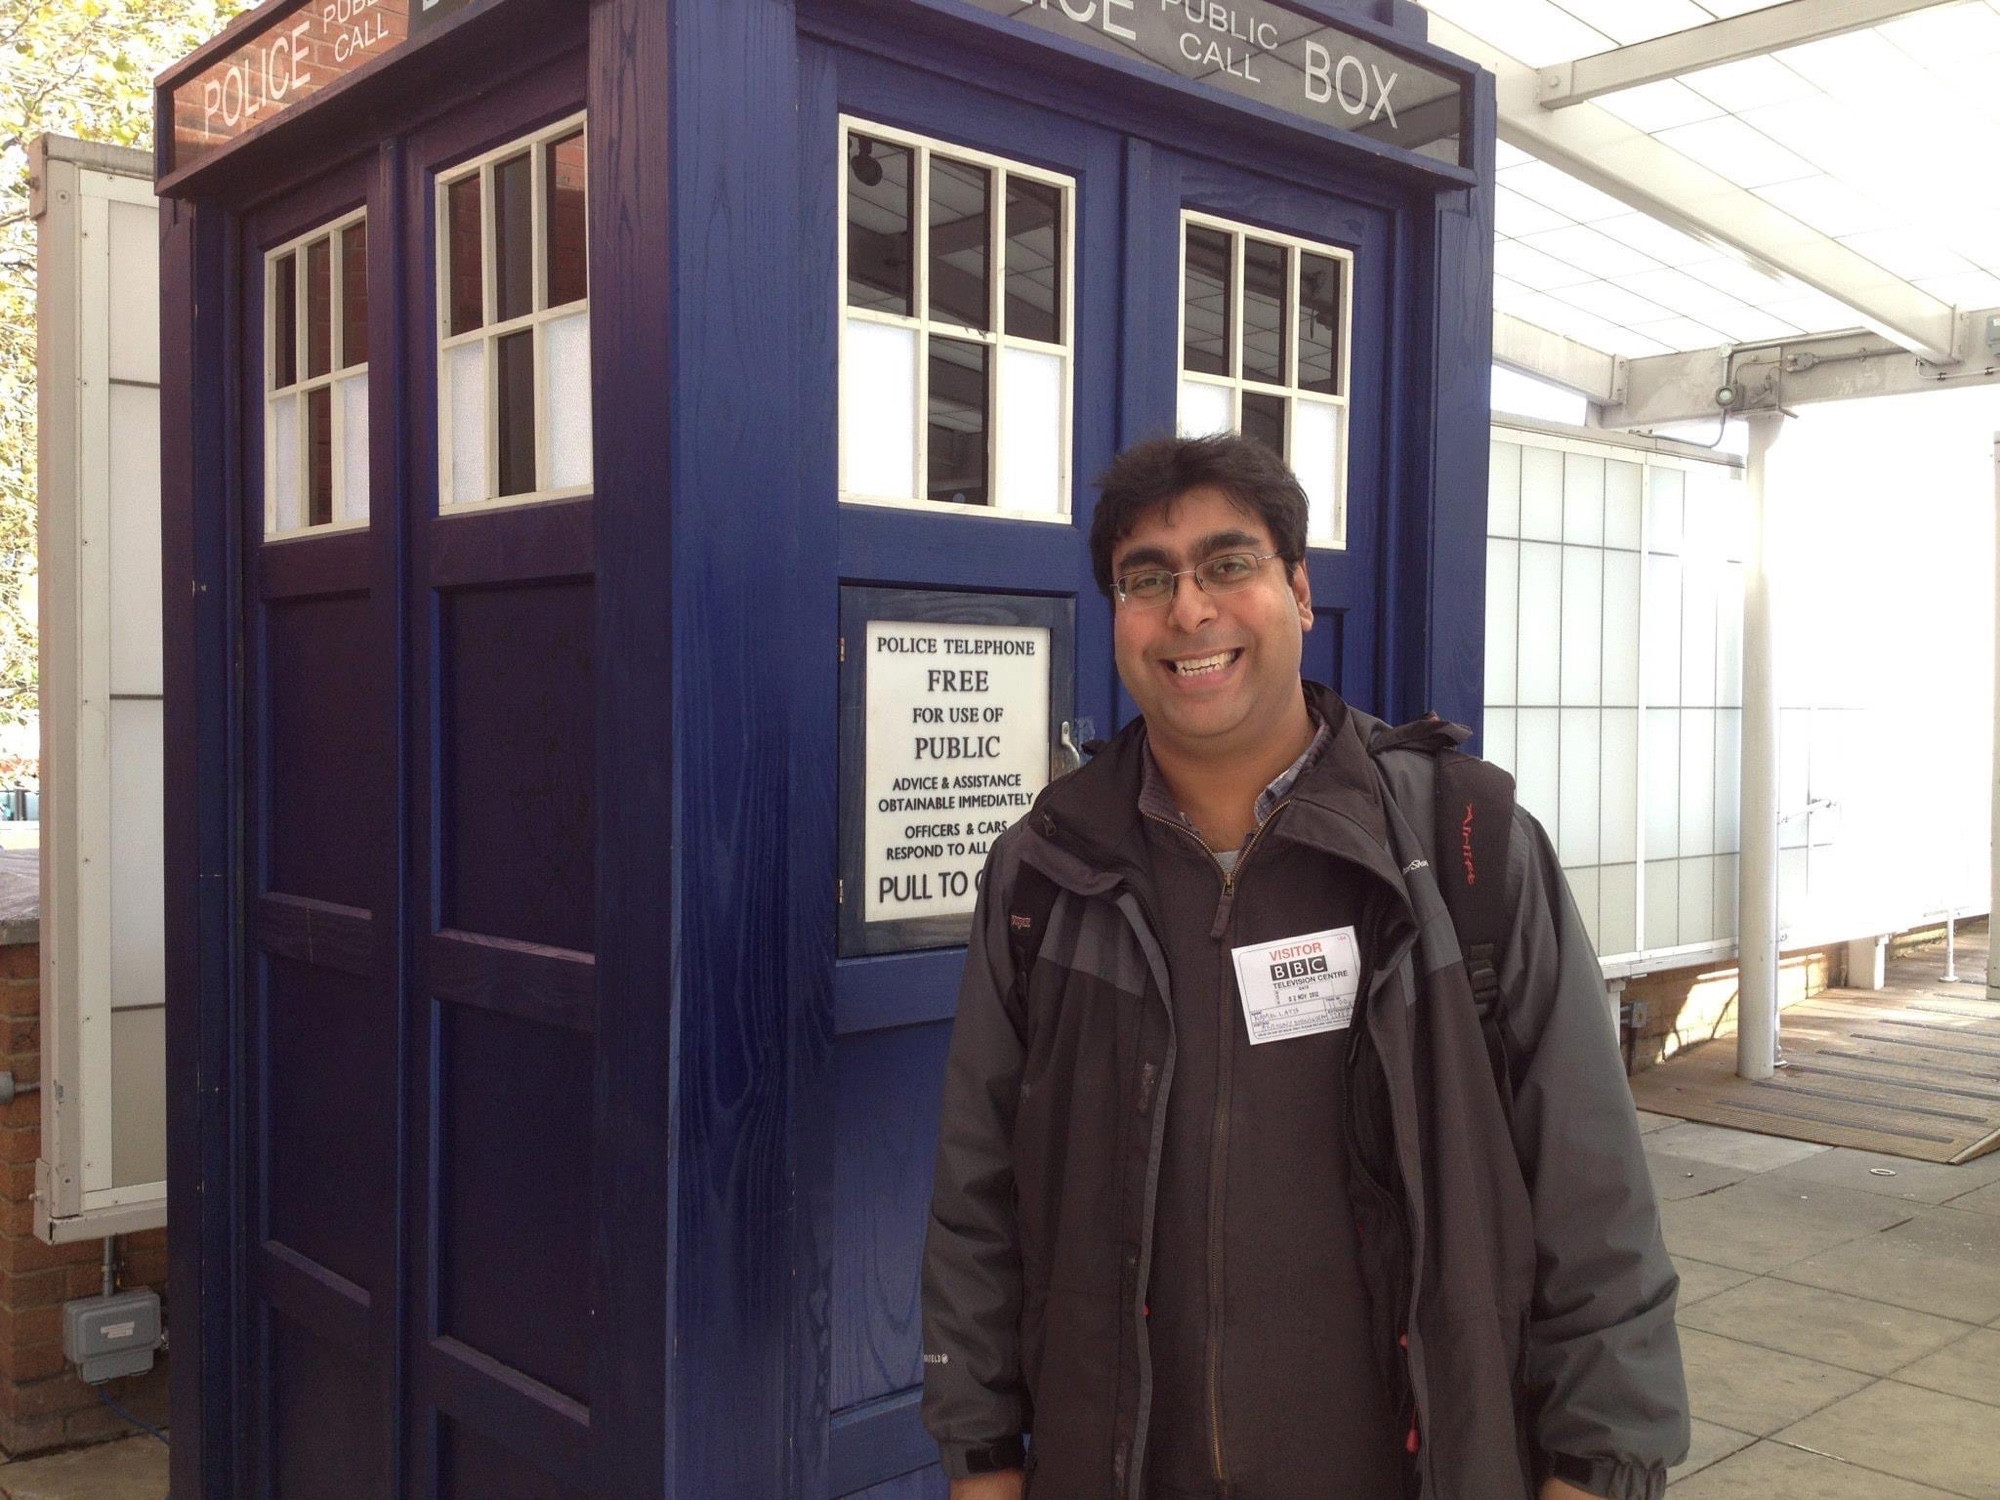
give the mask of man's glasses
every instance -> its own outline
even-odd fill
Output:
[[[1140,569],[1121,575],[1113,581],[1119,603],[1148,607],[1163,606],[1174,598],[1179,577],[1192,575],[1200,589],[1212,594],[1225,594],[1239,589],[1252,582],[1262,564],[1280,555],[1231,552],[1209,558],[1192,568],[1180,570],[1157,568]]]

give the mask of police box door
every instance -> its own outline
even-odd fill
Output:
[[[1092,734],[1109,734],[1132,710],[1115,683],[1109,606],[1093,584],[1086,543],[1096,477],[1119,448],[1153,434],[1238,428],[1273,444],[1299,469],[1310,503],[1309,554],[1316,613],[1304,670],[1374,708],[1381,678],[1376,621],[1384,488],[1392,470],[1383,424],[1393,214],[1302,173],[1253,139],[1219,140],[1215,157],[1172,148],[1138,128],[1145,111],[1078,110],[1045,79],[987,73],[981,87],[849,45],[830,31],[803,46],[805,223],[822,225],[829,274],[808,288],[840,376],[822,404],[830,463],[813,480],[837,515],[838,715],[815,755],[839,809],[829,1132],[828,1494],[891,1500],[943,1494],[934,1447],[921,1429],[918,1283],[941,1083],[978,864],[991,840]]]

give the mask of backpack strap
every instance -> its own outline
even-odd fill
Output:
[[[1511,1098],[1511,1074],[1498,1014],[1502,999],[1499,972],[1512,912],[1506,885],[1508,850],[1515,807],[1515,783],[1507,771],[1453,747],[1436,751],[1435,804],[1436,840],[1433,870],[1457,934],[1497,1084],[1501,1087],[1503,1100]]]
[[[1058,888],[1052,879],[1031,865],[1020,863],[1008,899],[1008,949],[1013,971],[1012,998],[1018,1015],[1026,1015],[1030,976],[1044,937],[1049,916],[1057,899]]]

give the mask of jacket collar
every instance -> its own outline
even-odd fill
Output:
[[[1081,890],[1100,888],[1121,877],[1141,875],[1146,865],[1139,799],[1146,759],[1144,720],[1134,718],[1088,763],[1046,787],[1027,816],[1033,839],[1023,854],[1060,884]],[[1333,690],[1309,681],[1304,684],[1310,705],[1329,732],[1328,746],[1297,780],[1283,804],[1281,831],[1286,838],[1361,866],[1389,887],[1406,907],[1411,902],[1391,847],[1381,786],[1367,745],[1384,727],[1381,721],[1351,708]]]

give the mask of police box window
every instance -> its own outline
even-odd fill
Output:
[[[1193,213],[1183,215],[1180,387],[1178,425],[1184,436],[1232,430],[1266,444],[1289,461],[1308,497],[1308,544],[1336,549],[1345,545],[1345,492],[1352,259],[1350,252]]]
[[[1062,519],[1069,511],[1071,433],[1073,180],[1014,162],[863,122],[845,122],[842,157],[841,496],[845,500],[933,508],[977,507],[1033,519]]]
[[[591,393],[587,288],[586,133],[579,114],[439,175],[436,188],[438,337],[439,500],[442,511],[554,498],[588,492],[592,479]]]
[[[272,537],[360,526],[368,522],[368,249],[366,214],[356,211],[268,252],[265,259],[265,534]]]

